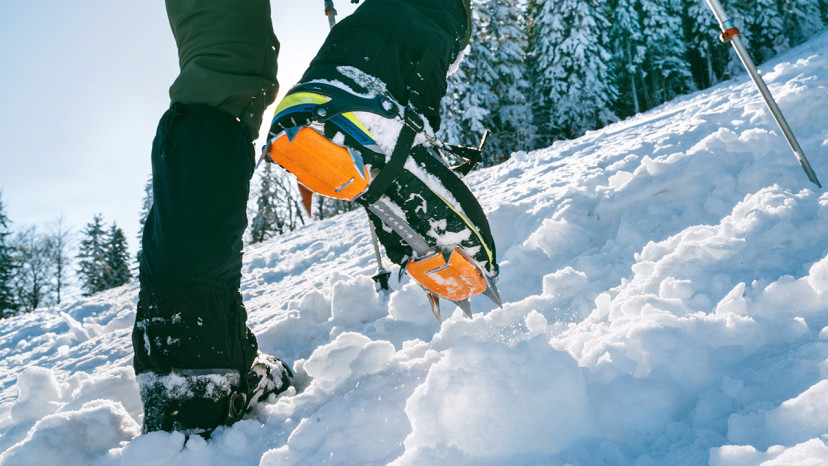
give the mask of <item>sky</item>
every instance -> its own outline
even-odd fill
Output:
[[[150,150],[158,120],[169,105],[168,89],[179,71],[175,46],[162,1],[130,0],[109,1],[101,0],[0,0],[0,193],[14,230],[31,225],[45,226],[62,215],[66,224],[79,231],[99,212],[107,223],[115,222],[126,232],[132,251],[136,251],[140,209],[150,169]],[[271,2],[274,29],[281,43],[278,78],[283,92],[297,81],[329,31],[323,0],[301,1],[276,0]],[[346,0],[335,1],[340,20],[357,7]],[[272,112],[264,114],[267,122]]]

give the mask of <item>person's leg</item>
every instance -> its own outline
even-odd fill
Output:
[[[301,79],[303,83],[318,79],[336,78],[347,81],[336,69],[342,66],[353,67],[381,81],[396,100],[403,105],[411,104],[428,119],[435,131],[439,126],[439,102],[446,92],[446,77],[449,67],[468,43],[470,31],[469,0],[367,0],[357,10],[334,27]]]
[[[139,277],[141,286],[133,335],[134,363],[144,405],[144,433],[155,430],[205,432],[240,417],[247,400],[246,377],[257,355],[257,341],[245,323],[247,317],[239,290],[242,262],[242,236],[247,225],[246,208],[254,162],[252,139],[258,128],[264,108],[274,100],[276,92],[276,50],[267,0],[227,1],[167,0],[167,10],[179,50],[181,73],[170,90],[172,105],[162,118],[152,148],[153,188],[154,202],[146,221],[142,241]]]
[[[446,92],[446,73],[467,43],[469,35],[469,1],[463,0],[368,0],[351,15],[335,26],[302,78],[275,110],[267,152],[272,160],[285,167],[312,191],[335,198],[352,200],[365,206],[389,258],[399,265],[430,292],[465,306],[472,295],[483,293],[500,303],[494,283],[498,271],[494,241],[483,209],[456,173],[446,166],[437,150],[447,149],[428,136],[440,127],[439,103]],[[448,270],[436,280],[422,271],[434,272]]]

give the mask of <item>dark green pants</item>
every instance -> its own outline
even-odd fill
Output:
[[[274,100],[277,90],[275,73],[278,44],[271,28],[269,4],[266,0],[166,0],[167,11],[179,51],[181,72],[170,89],[172,107],[160,120],[152,151],[154,203],[144,228],[139,275],[141,286],[133,335],[135,373],[148,371],[165,372],[171,369],[236,369],[245,374],[257,352],[257,341],[246,325],[246,314],[239,291],[242,262],[242,237],[247,225],[246,208],[254,160],[252,139],[258,132],[264,109]],[[352,66],[383,80],[399,101],[412,103],[431,119],[437,119],[438,102],[445,92],[445,73],[468,38],[468,0],[366,0],[362,7],[335,27],[303,79],[335,79],[337,66]]]

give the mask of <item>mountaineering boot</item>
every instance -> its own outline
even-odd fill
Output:
[[[248,411],[257,404],[265,401],[272,395],[276,396],[287,390],[292,384],[294,374],[285,362],[273,356],[265,354],[260,352],[255,360],[251,369],[246,375],[245,386],[247,390],[247,403],[246,411]]]
[[[237,421],[256,404],[267,399],[271,395],[279,395],[291,386],[293,374],[286,364],[272,356],[259,353],[250,370],[242,378],[239,371],[227,369],[171,369],[167,374],[150,371],[143,372],[137,377],[144,406],[143,434],[156,431],[177,431],[188,435],[197,434],[208,437],[215,428],[224,425],[230,425]]]
[[[440,153],[446,146],[434,141],[425,119],[412,106],[404,106],[395,99],[380,80],[355,68],[342,66],[324,80],[313,80],[295,85],[277,107],[264,156],[267,161],[277,163],[295,176],[307,190],[333,198],[354,201],[366,208],[389,257],[426,289],[436,317],[441,320],[438,297],[442,297],[458,304],[467,314],[471,313],[468,298],[483,292],[499,305],[500,300],[493,282],[498,272],[494,244],[486,217],[480,205],[458,175],[448,167]]]
[[[300,81],[276,108],[263,158],[276,163],[297,177],[304,190],[335,198],[354,201],[366,208],[389,257],[426,289],[436,317],[440,320],[439,297],[454,301],[470,316],[469,297],[483,292],[499,305],[500,299],[493,282],[498,273],[494,244],[485,214],[472,193],[447,165],[440,151],[451,148],[432,137],[440,122],[438,106],[446,91],[446,71],[469,41],[469,0],[399,0],[367,1],[350,16],[335,26]]]

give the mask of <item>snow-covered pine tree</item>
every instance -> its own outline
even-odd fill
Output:
[[[547,18],[539,14],[545,4],[545,0],[527,0],[525,17],[527,42],[526,51],[527,78],[530,84],[529,99],[532,113],[531,117],[536,131],[535,142],[533,149],[548,146],[553,139],[547,132],[546,122],[550,121],[550,109],[540,104],[545,100],[544,91],[540,86],[542,71],[539,64],[541,58],[540,54],[544,49],[543,45],[547,39],[543,35],[548,28]]]
[[[442,99],[440,113],[442,117],[441,126],[437,136],[442,140],[454,144],[461,144],[464,139],[463,132],[463,122],[461,116],[460,103],[465,97],[467,83],[464,68],[461,64],[453,73],[448,76],[447,83],[447,95]]]
[[[824,0],[822,6],[820,0],[782,0],[783,15],[784,27],[788,34],[787,36],[793,45],[800,44],[824,28],[824,24],[821,11],[825,9]]]
[[[495,46],[494,55],[494,69],[498,77],[493,84],[493,93],[497,101],[496,106],[492,111],[492,134],[487,150],[491,162],[496,163],[504,161],[515,151],[532,149],[536,131],[531,117],[530,86],[526,61],[527,42],[526,38],[525,7],[524,3],[505,0],[490,0],[488,4],[491,11],[488,36],[489,42]]]
[[[695,85],[687,58],[680,13],[681,5],[678,0],[640,0],[641,9],[640,16],[644,34],[644,44],[646,48],[645,65],[647,76],[643,87],[646,109],[652,108],[679,95],[695,89]]]
[[[715,18],[705,0],[685,0],[684,17],[688,58],[698,88],[703,89],[711,86],[719,82],[721,78],[720,64],[730,59],[730,47],[723,44],[718,38],[721,31]]]
[[[13,282],[16,271],[16,264],[13,258],[14,247],[11,242],[10,220],[5,213],[5,207],[0,196],[0,318],[8,317],[15,314],[18,306],[15,296]]]
[[[141,256],[142,251],[141,247],[145,225],[154,201],[153,196],[152,175],[150,174],[147,179],[144,190],[144,195],[140,212],[139,213],[139,228],[137,236],[139,247],[138,251],[136,253],[136,269]]]
[[[586,131],[601,127],[618,118],[612,109],[617,92],[609,67],[611,57],[606,48],[609,25],[604,15],[604,4],[595,0],[551,0],[537,4],[533,37],[537,84],[541,93],[539,105],[548,111],[544,121],[537,121],[539,132],[543,132],[548,142],[557,139],[578,137]]]
[[[492,109],[497,108],[497,97],[493,91],[495,82],[499,79],[495,67],[493,50],[497,48],[489,33],[491,19],[491,12],[487,4],[481,0],[474,0],[473,5],[473,31],[471,43],[458,71],[448,78],[449,85],[447,97],[442,104],[444,121],[441,125],[440,137],[449,143],[470,146],[476,146],[485,130],[493,128]]]
[[[83,232],[83,236],[77,256],[78,262],[78,268],[77,273],[81,281],[84,296],[89,296],[100,291],[107,289],[107,240],[101,214],[96,214],[91,222],[87,224]]]
[[[140,241],[142,238],[144,227],[151,208],[153,204],[153,196],[152,175],[149,175],[145,185],[141,209],[139,213],[139,225],[138,240]]]
[[[823,24],[823,28],[824,27],[828,24],[828,0],[819,0],[819,3],[821,12],[821,16]]]
[[[750,46],[751,54],[758,65],[764,62],[789,48],[789,41],[785,29],[784,20],[777,0],[752,0],[741,4],[744,11],[744,32],[750,39]]]
[[[104,277],[105,289],[117,287],[128,283],[132,276],[130,268],[130,262],[127,242],[123,230],[113,222],[106,237],[106,260],[104,270]]]
[[[619,95],[615,108],[616,113],[620,116],[626,116],[639,113],[641,109],[639,94],[639,84],[642,80],[644,73],[642,67],[646,49],[643,44],[644,36],[639,18],[638,10],[639,4],[638,0],[617,0],[611,4],[611,26],[609,34],[611,47],[615,63],[614,70],[617,82]]]

